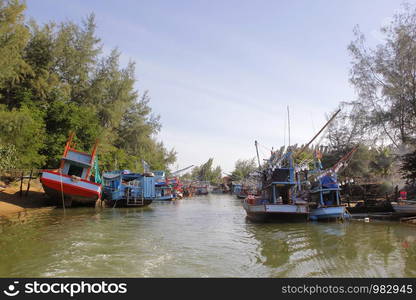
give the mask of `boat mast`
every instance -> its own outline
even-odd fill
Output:
[[[290,147],[291,142],[290,139],[290,117],[289,110],[289,106],[287,106],[287,110],[288,124],[288,146]]]
[[[258,162],[259,168],[260,170],[261,166],[260,159],[258,149],[258,143],[256,139],[255,144],[256,150]]]

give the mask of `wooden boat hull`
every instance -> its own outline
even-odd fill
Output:
[[[62,206],[62,193],[64,196],[64,205],[67,207],[79,205],[89,205],[94,206],[97,200],[101,198],[101,185],[96,183],[81,179],[75,180],[70,176],[51,171],[43,171],[40,180],[46,194],[51,198],[55,200],[58,206]]]
[[[401,215],[406,216],[416,216],[416,203],[392,203],[392,206],[395,212]]]
[[[247,217],[252,220],[257,221],[281,220],[282,221],[306,221],[309,215],[308,206],[304,205],[286,204],[248,204],[247,201],[244,201],[243,206],[247,214]]]
[[[173,195],[169,195],[165,196],[160,196],[154,199],[156,201],[170,201],[175,200],[175,196]]]
[[[309,217],[312,220],[333,220],[342,219],[346,217],[346,211],[344,206],[334,206],[330,207],[323,207],[311,209]]]
[[[210,193],[206,192],[201,192],[197,191],[196,193],[195,191],[195,195],[207,195]]]

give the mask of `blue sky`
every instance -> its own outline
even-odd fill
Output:
[[[79,22],[92,11],[96,16],[97,34],[102,40],[105,53],[116,47],[122,52],[121,62],[125,65],[130,59],[136,62],[137,87],[138,91],[150,90],[152,110],[160,115],[163,126],[159,138],[170,148],[175,148],[178,153],[178,161],[172,169],[182,168],[191,164],[199,165],[211,157],[227,172],[232,171],[235,160],[255,157],[254,139],[259,141],[261,158],[267,157],[269,148],[287,144],[287,134],[285,134],[286,106],[290,106],[292,143],[302,144],[308,141],[325,122],[327,114],[333,111],[340,101],[355,99],[354,89],[348,82],[351,59],[346,48],[353,38],[352,28],[358,24],[372,46],[380,41],[379,29],[401,6],[402,1],[389,0],[343,1],[338,0],[246,1],[229,0],[217,1],[176,1],[54,0],[28,0],[26,15],[35,19],[42,24],[51,20],[58,21],[72,20]]]

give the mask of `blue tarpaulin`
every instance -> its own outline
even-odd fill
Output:
[[[338,184],[335,178],[329,175],[326,175],[320,178],[320,180],[321,184],[323,188],[338,188]]]

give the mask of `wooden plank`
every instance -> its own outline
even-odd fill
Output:
[[[24,173],[22,170],[20,181],[20,197],[22,197],[22,189],[23,181]]]

